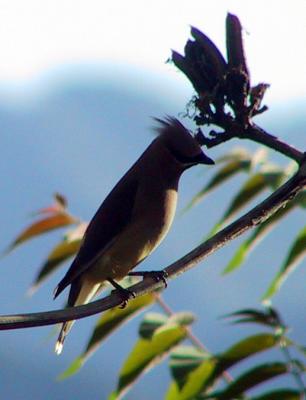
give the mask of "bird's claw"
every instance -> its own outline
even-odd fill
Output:
[[[158,282],[162,281],[166,289],[168,285],[167,280],[168,274],[165,270],[161,270],[159,271],[146,271],[140,272],[142,271],[132,272],[128,274],[131,276],[143,276],[143,278],[150,277]]]
[[[168,273],[166,271],[162,270],[160,271],[154,271],[148,272],[148,276],[152,277],[154,279],[158,282],[162,281],[164,285],[165,288],[167,288],[168,284],[167,280],[168,276]]]
[[[112,284],[115,289],[111,292],[119,293],[120,296],[122,300],[122,304],[118,307],[122,309],[125,308],[127,305],[129,300],[136,297],[136,294],[132,291],[126,288],[124,288],[113,279],[111,278],[106,279]]]
[[[119,307],[120,309],[124,309],[127,305],[130,299],[135,298],[136,296],[135,292],[132,291],[128,289],[122,288],[120,289],[116,289],[115,292],[116,290],[119,292],[122,302]]]

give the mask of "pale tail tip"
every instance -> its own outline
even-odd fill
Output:
[[[59,341],[57,341],[55,347],[55,353],[58,355],[60,355],[62,351],[63,347],[63,343]]]
[[[31,297],[36,291],[37,290],[37,286],[35,285],[33,285],[27,290],[26,295],[27,297]]]

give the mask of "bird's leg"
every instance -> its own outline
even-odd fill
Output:
[[[129,300],[136,297],[134,292],[128,289],[124,288],[111,278],[107,278],[107,281],[119,292],[122,299],[122,303],[120,306],[122,309],[126,307]]]
[[[127,274],[130,276],[142,276],[143,278],[148,277],[150,277],[156,280],[157,282],[162,281],[164,284],[165,288],[167,288],[167,280],[168,274],[166,271],[162,270],[158,271],[141,271],[131,272]]]

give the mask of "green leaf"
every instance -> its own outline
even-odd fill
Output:
[[[150,369],[155,365],[161,362],[164,357],[169,353],[169,351],[186,337],[186,331],[184,327],[172,324],[168,324],[168,326],[162,326],[163,330],[157,329],[151,339],[144,339],[142,338],[138,340],[124,364],[120,373],[118,388],[116,394],[118,398],[121,398],[139,376]]]
[[[28,294],[33,294],[38,288],[60,265],[71,257],[76,254],[79,249],[87,224],[81,223],[74,229],[69,232],[65,235],[64,240],[54,247],[52,251],[48,255],[47,259],[41,268],[35,280],[29,290]]]
[[[154,302],[155,298],[154,293],[148,293],[148,294],[138,297],[129,301],[128,304],[124,309],[116,308],[111,309],[102,314],[102,315],[97,322],[92,335],[83,353],[73,361],[71,365],[60,375],[59,379],[65,379],[76,373],[83,365],[89,357],[89,356],[93,354],[106,338],[117,330],[125,323],[137,315],[143,310]]]
[[[207,353],[201,350],[197,349],[193,346],[179,346],[171,352],[169,365],[172,376],[180,389],[186,381],[188,374],[195,369],[210,357]]]
[[[301,398],[301,393],[298,391],[291,389],[279,389],[274,391],[273,391],[263,394],[259,396],[253,397],[249,400],[300,400]]]
[[[301,199],[297,197],[293,201],[289,202],[285,207],[279,210],[267,220],[258,226],[253,232],[247,240],[242,243],[224,270],[222,274],[226,274],[233,271],[242,265],[245,260],[249,254],[255,247],[282,219],[290,212],[298,206]]]
[[[39,287],[60,265],[71,257],[76,254],[80,246],[81,240],[76,240],[71,242],[65,241],[58,244],[51,252],[48,256],[47,260],[42,266],[38,274],[28,292],[31,296]]]
[[[35,222],[23,230],[17,237],[4,253],[5,255],[13,250],[19,245],[33,238],[48,232],[52,230],[60,228],[76,223],[76,219],[64,212],[63,212],[53,214],[52,215]]]
[[[170,368],[176,383],[176,388],[179,392],[176,398],[178,400],[183,400],[192,399],[199,394],[205,389],[211,386],[222,374],[225,370],[249,357],[271,348],[278,344],[278,339],[275,335],[269,334],[258,334],[244,339],[240,341],[221,354],[213,358],[204,353],[197,350],[191,351],[186,347],[179,348],[180,352],[171,355]],[[174,393],[175,389],[173,386],[170,390]]]
[[[305,256],[306,252],[306,225],[299,233],[292,246],[283,265],[270,286],[266,292],[263,297],[263,301],[266,301],[272,297],[279,289],[285,280],[288,276]]]
[[[287,373],[290,369],[290,367],[284,363],[276,362],[274,363],[268,363],[260,365],[252,369],[241,375],[231,383],[222,391],[216,392],[206,397],[211,398],[222,400],[230,400],[241,395],[246,391],[256,386],[280,375]]]
[[[268,150],[266,147],[262,146],[260,146],[253,154],[251,160],[251,164],[250,169],[252,170],[258,165],[263,165],[266,163],[268,155]]]
[[[197,203],[204,198],[204,196],[225,182],[236,174],[243,171],[247,172],[257,164],[261,162],[264,157],[265,157],[263,153],[258,151],[251,155],[246,149],[242,148],[236,148],[231,152],[220,158],[216,161],[217,163],[226,162],[226,164],[218,170],[216,174],[212,177],[208,183],[201,191],[197,193],[183,211],[184,212],[188,210]]]
[[[190,312],[189,312],[181,311],[183,312],[178,312],[172,315],[168,318],[168,323],[173,323],[182,326],[186,326],[192,324],[195,320],[196,318],[194,314]]]
[[[205,386],[209,381],[215,369],[216,361],[212,359],[210,359],[201,363],[198,367],[188,374],[186,382],[183,386],[176,400],[187,400],[192,399],[202,391]]]
[[[268,165],[259,172],[251,176],[244,184],[241,189],[238,193],[234,198],[228,208],[219,222],[215,226],[209,235],[211,236],[217,232],[220,228],[228,222],[243,208],[251,201],[263,191],[268,188],[271,187],[275,188],[282,182],[285,177],[285,173],[280,169],[270,165]]]
[[[146,313],[145,317],[144,318],[139,327],[139,336],[145,339],[151,339],[153,335],[156,330],[157,329],[166,324],[168,320],[167,316],[163,314],[154,312],[150,312],[152,313]]]
[[[234,198],[228,209],[225,213],[223,219],[227,220],[230,218],[256,196],[263,190],[266,188],[267,184],[263,174],[262,173],[258,173],[251,176],[246,182],[238,193]]]
[[[205,384],[202,388],[202,390],[208,388],[220,378],[223,373],[234,365],[246,359],[247,358],[278,345],[279,339],[275,335],[269,334],[258,334],[246,338],[233,345],[229,349],[222,353],[216,356],[216,362],[214,370]]]
[[[225,370],[243,360],[248,357],[252,356],[258,353],[271,348],[278,344],[279,338],[273,334],[265,333],[250,336],[240,341],[218,356],[218,365],[217,369],[223,372]]]
[[[260,194],[267,186],[264,176],[260,173],[256,173],[249,178],[238,193],[234,198],[230,204],[228,208],[221,219],[214,227],[210,233],[210,237],[217,232],[224,225],[242,208],[250,201],[256,196]]]
[[[79,371],[79,369],[83,366],[84,362],[82,355],[80,356],[79,356],[75,359],[73,361],[70,365],[63,373],[59,375],[57,379],[60,381],[66,379],[70,377]]]
[[[296,343],[294,344],[296,349],[299,351],[306,357],[306,346],[304,346]]]
[[[262,171],[252,175],[245,183],[242,188],[235,197],[228,209],[225,213],[223,219],[228,220],[233,217],[236,213],[255,197],[258,195],[265,189],[269,186],[273,186],[279,185],[283,178],[284,178],[284,174],[282,170],[267,167]]]
[[[231,161],[244,160],[249,160],[253,157],[250,153],[247,148],[240,146],[236,146],[238,147],[235,147],[231,150],[223,155],[219,157],[214,161],[217,163],[222,163]]]
[[[232,323],[236,323],[234,324],[241,323],[253,323],[262,324],[269,327],[276,328],[280,327],[282,325],[281,320],[276,310],[269,306],[263,311],[258,310],[254,309],[243,309],[227,315],[225,316],[226,318],[230,317],[230,318],[234,317],[234,318],[238,317],[240,318]]]
[[[251,164],[251,160],[235,160],[229,162],[217,171],[217,172],[211,179],[206,186],[195,195],[191,201],[186,207],[184,211],[188,210],[200,201],[210,192],[225,182],[236,174],[242,171],[247,171]]]
[[[168,389],[166,394],[165,396],[165,400],[177,400],[179,395],[179,388],[177,383],[175,382],[171,382]]]
[[[273,165],[266,165],[263,169],[262,171],[267,184],[269,186],[274,190],[278,188],[283,182],[287,177],[287,175],[286,171],[278,167],[274,167]]]

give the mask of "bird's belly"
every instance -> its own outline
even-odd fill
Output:
[[[103,255],[90,270],[91,280],[102,282],[108,278],[117,279],[121,279],[128,274],[128,272],[147,257],[161,241],[160,235],[155,235],[148,238],[144,233],[138,232],[130,232],[126,235],[121,235],[115,242]]]
[[[90,270],[91,279],[94,281],[102,282],[108,278],[117,279],[119,280],[126,276],[133,268],[147,257],[160,243],[168,232],[174,217],[175,209],[175,203],[174,207],[168,208],[165,213],[161,213],[158,218],[150,218],[150,227],[146,218],[141,218],[140,223],[136,223],[131,225],[115,239],[114,243],[110,247],[97,261]]]

